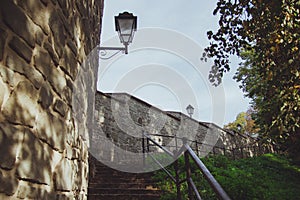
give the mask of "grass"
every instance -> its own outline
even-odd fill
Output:
[[[271,200],[293,200],[300,199],[300,167],[298,166],[292,165],[290,160],[283,156],[274,154],[267,154],[257,157],[235,160],[222,156],[216,156],[204,158],[202,160],[210,171],[230,197],[235,200],[256,200],[268,199]],[[175,184],[169,179],[163,171],[157,171],[154,178],[158,183],[158,187],[159,187],[166,192],[161,198],[163,200],[172,200],[176,199],[176,193]],[[198,169],[192,164],[193,179],[203,199],[217,199],[216,195],[212,191]],[[180,174],[181,180],[185,178],[183,157],[179,161]],[[182,194],[184,194],[183,199],[187,199],[187,183],[181,185]],[[174,176],[173,165],[168,167],[168,168]]]

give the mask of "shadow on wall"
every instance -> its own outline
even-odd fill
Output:
[[[78,132],[78,127],[72,115],[72,98],[75,80],[87,54],[99,43],[100,25],[103,1],[81,0],[71,2],[63,0],[57,1],[43,0],[39,1],[7,0],[1,0],[0,5],[0,199],[25,199],[86,199],[88,180],[88,151]]]

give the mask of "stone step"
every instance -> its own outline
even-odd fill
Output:
[[[159,195],[161,191],[153,189],[133,188],[122,188],[124,189],[116,188],[89,188],[88,192],[90,193],[88,194],[126,194],[130,195],[131,194],[148,195],[155,194]]]
[[[114,180],[112,181],[118,180],[118,182],[122,182],[135,181],[139,182],[140,181],[151,181],[152,179],[152,177],[145,176],[144,178],[142,175],[141,175],[137,177],[138,176],[131,176],[115,175],[103,174],[105,175],[90,176],[91,179],[104,181],[109,180]]]
[[[141,195],[139,194],[92,194],[94,195],[89,194],[88,196],[88,200],[158,200],[160,199],[160,195],[156,195],[150,194],[152,195],[146,194]]]
[[[152,179],[153,173],[131,173],[119,171],[115,169],[110,168],[102,164],[98,161],[94,160],[90,157],[93,161],[89,176],[88,196],[88,200],[156,200],[160,199],[161,191],[154,187],[154,182]]]
[[[154,186],[155,184],[155,182],[153,181],[130,181],[126,182],[116,181],[105,181],[97,180],[90,183],[89,182],[89,187],[101,186],[102,187],[118,186],[122,187],[124,184],[124,186],[128,185],[128,187],[139,186],[138,188],[146,188],[148,186]]]
[[[152,185],[154,185],[153,182],[149,182],[148,184],[146,183],[142,184],[138,183],[118,183],[116,186],[116,183],[106,183],[100,182],[98,183],[89,183],[89,188],[112,188],[116,187],[121,189],[128,188],[140,188],[144,189],[145,188],[149,188],[151,187],[156,188]]]
[[[100,172],[102,173],[97,173],[93,174],[93,177],[107,177],[111,176],[118,177],[122,176],[121,177],[138,178],[149,178],[149,180],[152,176],[152,174],[133,174],[123,173],[115,172],[105,171]]]

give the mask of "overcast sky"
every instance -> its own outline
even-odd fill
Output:
[[[243,111],[246,111],[249,106],[249,99],[245,99],[236,82],[232,79],[239,61],[233,57],[231,72],[225,75],[222,85],[216,88],[211,86],[207,77],[212,61],[204,62],[200,61],[203,50],[209,43],[205,33],[209,30],[216,30],[218,26],[218,17],[211,15],[216,4],[215,0],[165,0],[161,1],[155,0],[110,0],[105,2],[101,38],[101,46],[121,46],[114,28],[114,16],[125,11],[132,13],[138,17],[138,29],[135,35],[133,42],[129,47],[129,55],[119,54],[108,60],[101,60],[98,74],[98,90],[105,92],[126,92],[139,98],[163,110],[170,111],[178,111],[186,113],[185,107],[189,104],[196,108],[193,118],[202,121],[213,122],[221,126],[234,120],[237,114]]]

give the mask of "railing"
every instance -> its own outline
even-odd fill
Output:
[[[175,138],[176,140],[181,139],[183,143],[182,147],[178,150],[176,141],[176,149],[172,152],[167,149],[154,140],[147,134],[143,133],[143,151],[144,155],[149,152],[149,148],[150,142],[155,146],[159,148],[175,160],[174,164],[175,176],[174,178],[171,173],[153,156],[150,154],[148,154],[160,167],[170,178],[174,182],[176,186],[177,192],[177,200],[181,200],[182,198],[180,187],[182,183],[187,182],[188,188],[188,196],[190,200],[194,199],[194,197],[199,200],[201,200],[201,197],[192,179],[191,174],[192,173],[190,165],[190,161],[189,156],[193,160],[198,168],[199,168],[203,175],[219,198],[225,200],[230,200],[229,196],[226,193],[220,185],[212,175],[203,163],[192,149],[188,143],[188,140],[185,138]],[[185,163],[186,179],[180,181],[179,174],[179,170],[177,158],[184,153]],[[146,141],[146,146],[145,144]]]
[[[228,145],[232,147],[228,147],[225,145],[220,146],[216,145],[213,145],[198,141],[199,140],[188,140],[191,145],[190,145],[194,151],[198,156],[203,155],[203,153],[204,152],[200,152],[199,147],[204,146],[209,147],[211,150],[210,154],[215,155],[220,155],[220,154],[228,156],[234,159],[246,158],[249,157],[258,156],[267,153],[278,153],[278,151],[275,147],[271,145],[267,146],[262,146],[256,141],[251,143],[245,144],[247,145],[234,144]],[[168,149],[169,148],[179,149],[178,141],[184,139],[173,135],[153,134],[146,134],[149,136],[156,136],[166,138],[170,138],[175,139],[175,145],[173,146],[168,145]],[[147,148],[151,147],[152,146],[158,146],[153,143],[154,144],[147,144]],[[144,145],[144,141],[142,144]]]

